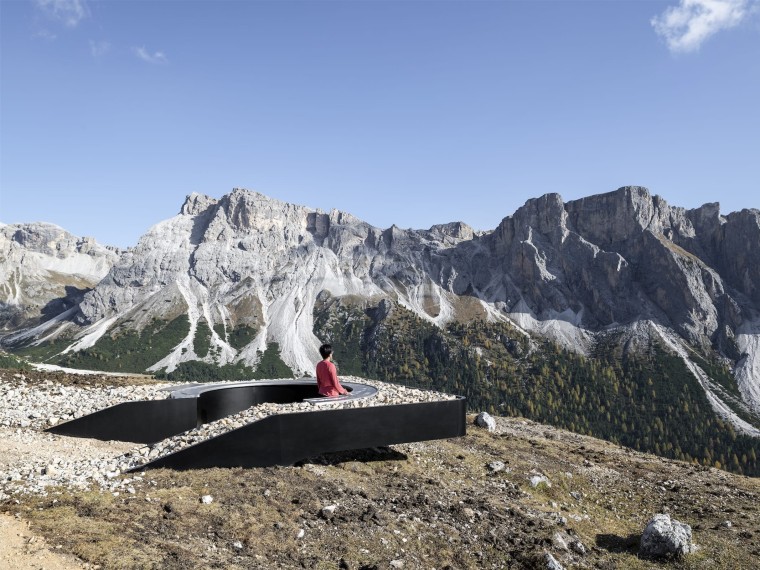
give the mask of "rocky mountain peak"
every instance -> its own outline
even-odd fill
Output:
[[[226,224],[235,230],[252,231],[271,231],[277,228],[283,229],[287,223],[295,223],[300,226],[306,224],[306,215],[310,209],[271,198],[259,193],[235,187],[231,193],[224,196],[220,199],[220,215],[224,216]]]
[[[453,222],[445,224],[438,224],[431,227],[429,231],[433,234],[438,236],[452,238],[455,240],[470,240],[474,238],[475,232],[472,227],[465,223],[461,222]]]
[[[180,213],[182,215],[194,216],[200,214],[209,208],[209,206],[215,205],[217,202],[214,198],[194,192],[187,196],[181,208]]]
[[[25,325],[33,324],[69,309],[79,301],[84,291],[98,283],[108,272],[122,252],[115,248],[105,247],[88,237],[78,237],[53,224],[39,222],[35,223],[0,225],[0,330],[12,329]]]
[[[0,242],[2,242],[2,248],[10,252],[16,250],[36,253],[61,259],[65,259],[77,254],[83,254],[95,257],[103,256],[115,259],[119,251],[117,248],[107,247],[98,244],[93,237],[79,237],[72,234],[57,225],[45,222],[36,222],[23,224],[13,224],[0,226]]]
[[[647,188],[636,186],[626,186],[612,192],[583,198],[569,202],[566,207],[571,227],[579,234],[590,241],[602,247],[612,247],[631,238],[645,230],[660,231],[659,222],[663,217],[663,209],[667,209],[667,205],[659,197],[651,195]]]

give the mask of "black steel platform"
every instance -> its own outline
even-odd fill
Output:
[[[301,380],[198,384],[173,387],[167,399],[123,403],[50,428],[46,431],[62,435],[144,443],[154,443],[262,403],[310,402],[315,410],[272,415],[155,460],[135,470],[163,467],[182,469],[209,467],[259,467],[291,464],[323,453],[461,436],[466,434],[466,403],[464,398],[421,403],[320,410],[320,403],[356,400],[373,397],[378,390],[366,384],[343,382],[350,395],[339,398],[322,398],[317,394],[316,380]]]

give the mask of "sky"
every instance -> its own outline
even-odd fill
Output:
[[[9,223],[45,221],[108,245],[132,247],[149,227],[178,213],[186,195],[196,192],[219,198],[237,186],[312,208],[344,210],[378,227],[425,228],[459,220],[488,231],[530,199],[554,191],[567,200],[611,191],[623,185],[643,185],[673,205],[692,208],[718,200],[723,214],[749,207],[760,208],[760,0],[574,1],[208,1],[0,0],[0,222]]]

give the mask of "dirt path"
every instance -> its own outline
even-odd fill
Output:
[[[100,454],[106,456],[115,456],[134,446],[133,444],[61,437],[45,433],[4,428],[0,428],[0,472],[4,472],[22,463],[47,463],[58,457],[66,457],[70,459],[78,459]],[[78,570],[92,568],[74,556],[58,552],[55,544],[49,544],[29,528],[28,522],[0,512],[0,568],[12,570],[32,569],[41,570]]]
[[[15,570],[29,569],[44,570],[81,570],[92,567],[83,563],[77,557],[60,553],[55,551],[55,546],[48,545],[44,538],[34,534],[30,529],[27,522],[6,514],[0,513],[0,568]]]

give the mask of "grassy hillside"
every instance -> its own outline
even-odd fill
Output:
[[[92,347],[64,355],[55,363],[66,367],[119,372],[145,373],[146,369],[166,356],[186,337],[190,329],[189,320],[185,314],[170,321],[163,321],[156,319],[141,332],[130,330],[102,336]]]
[[[14,352],[38,362],[45,362],[71,368],[130,373],[145,373],[148,368],[169,354],[189,334],[190,324],[187,315],[181,315],[170,321],[153,320],[150,325],[140,332],[129,329],[105,334],[91,347],[75,352],[59,354],[72,343],[74,339],[61,339],[35,346],[20,348]],[[205,320],[201,319],[198,323],[193,340],[193,351],[198,357],[206,359],[210,356],[213,362],[193,360],[180,363],[171,373],[164,369],[157,372],[155,377],[177,381],[199,381],[240,380],[293,377],[293,371],[281,360],[279,344],[269,343],[265,351],[259,355],[258,363],[255,369],[243,363],[218,365],[219,349],[211,344],[212,332]],[[241,350],[255,338],[257,330],[249,325],[239,325],[226,331],[222,325],[216,325],[214,329],[220,337],[237,350]],[[10,354],[4,362],[6,368],[14,367],[17,360]]]
[[[586,358],[546,340],[527,337],[508,324],[476,321],[466,324],[452,323],[444,331],[398,306],[378,320],[377,309],[332,299],[315,310],[315,335],[333,344],[341,372],[465,395],[471,410],[525,417],[583,434],[592,435],[642,451],[760,477],[760,439],[737,434],[732,427],[715,415],[700,385],[681,360],[656,343],[638,355],[623,356],[614,338],[598,347],[594,358]],[[730,392],[732,379],[719,365],[704,360],[700,362],[715,379]]]
[[[478,569],[483,568],[545,569],[547,552],[566,568],[750,570],[760,565],[760,481],[700,466],[658,458],[609,443],[521,419],[496,417],[497,430],[492,433],[470,425],[465,437],[343,452],[317,457],[294,466],[246,469],[155,470],[118,476],[129,480],[130,492],[52,489],[45,496],[25,495],[0,503],[0,511],[21,516],[58,551],[75,554],[88,564],[108,568],[218,568],[231,569],[316,568],[436,568]],[[638,555],[640,535],[653,514],[664,511],[692,527],[696,552],[668,562],[642,560]],[[529,479],[539,473],[550,482],[533,487]],[[205,494],[213,496],[210,505],[200,501]],[[501,470],[490,467],[496,461],[503,462]]]

